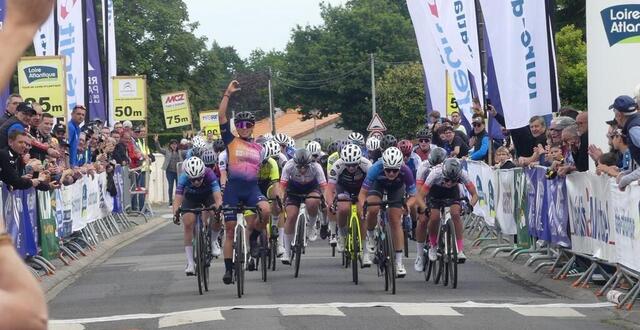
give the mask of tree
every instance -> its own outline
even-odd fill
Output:
[[[583,40],[583,35],[581,30],[572,25],[565,26],[556,33],[557,62],[561,103],[564,106],[572,106],[576,108],[586,110],[587,108],[587,74],[586,51],[586,44]]]
[[[406,64],[393,67],[385,71],[383,77],[377,82],[376,87],[378,94],[377,98],[380,110],[379,114],[382,118],[389,131],[399,138],[408,138],[412,137],[418,129],[424,126],[425,104],[424,83],[423,68],[421,64]]]

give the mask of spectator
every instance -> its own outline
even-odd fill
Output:
[[[54,136],[59,142],[63,140],[66,140],[66,127],[64,124],[60,123],[59,123],[55,125],[53,129],[53,134]]]
[[[627,137],[627,142],[631,157],[636,164],[640,164],[640,117],[637,111],[638,106],[634,99],[626,95],[624,96],[619,96],[609,108],[613,110],[616,122],[618,123],[618,127],[622,127],[621,133]],[[616,180],[621,190],[624,190],[630,183],[640,179],[640,168],[624,171],[617,176]]]
[[[556,178],[559,170],[562,167],[566,165],[565,159],[562,148],[562,144],[555,144],[551,143],[548,148],[549,150],[547,160],[550,164],[546,172],[546,176],[548,179],[552,179]]]
[[[571,107],[561,107],[558,112],[559,116],[564,117],[569,117],[575,120],[577,120],[577,116],[578,116],[580,112],[577,110]]]
[[[17,107],[15,115],[5,121],[0,127],[0,148],[6,148],[8,145],[8,136],[11,131],[16,130],[27,133],[27,128],[31,120],[31,118],[36,112],[29,103],[21,102]]]
[[[44,172],[40,172],[38,177],[35,180],[28,175],[22,176],[25,171],[25,163],[22,157],[28,153],[30,140],[26,133],[18,130],[13,130],[9,135],[7,148],[0,149],[0,180],[10,187],[8,189],[28,189],[34,187],[40,190],[49,190],[52,188],[58,188],[55,185],[51,186],[48,183],[48,175]]]
[[[450,116],[451,118],[451,122],[454,129],[455,130],[460,131],[466,135],[467,135],[467,133],[466,128],[462,125],[461,124],[461,117],[459,112],[457,111],[453,111]]]
[[[81,132],[78,139],[77,150],[77,159],[75,163],[78,166],[82,166],[91,163],[91,152],[88,147],[87,137],[87,133]]]
[[[529,121],[529,126],[509,130],[509,134],[512,140],[512,145],[514,146],[519,166],[527,166],[533,162],[536,161],[539,155],[534,155],[534,148],[537,147],[546,145],[546,123],[543,117],[539,116],[534,116]],[[493,106],[489,105],[488,108],[489,113],[497,120],[500,125],[506,127],[504,116],[498,113]]]
[[[80,125],[84,122],[86,113],[86,108],[81,105],[76,105],[73,109],[71,114],[72,118],[68,123],[68,135],[70,168],[74,168],[78,166],[78,146],[80,135]]]
[[[123,132],[123,134],[119,136],[119,140],[113,151],[113,158],[117,164],[124,166],[130,164],[130,160],[128,154],[128,147],[130,140],[130,136],[128,132]],[[118,133],[114,130],[115,133],[112,135],[118,135]]]
[[[602,154],[599,160],[597,165],[596,174],[600,175],[605,174],[615,178],[621,173],[620,169],[617,165],[617,161],[618,155],[614,152],[607,152],[609,153]]]
[[[561,134],[563,143],[566,148],[565,153],[565,157],[567,161],[566,165],[558,170],[558,174],[564,176],[576,170],[580,172],[586,172],[589,168],[589,157],[585,148],[583,153],[582,151],[581,140],[578,131],[577,125],[573,125],[564,129]]]
[[[174,139],[170,140],[168,149],[162,148],[159,143],[159,138],[157,134],[153,136],[154,138],[156,149],[160,151],[165,157],[162,168],[165,172],[168,182],[168,186],[169,206],[171,206],[173,201],[174,186],[177,184],[177,179],[178,175],[177,170],[177,164],[182,161],[178,147],[178,141]]]
[[[30,151],[31,157],[44,161],[49,155],[55,158],[60,157],[60,155],[56,148],[51,147],[51,131],[53,123],[53,116],[48,113],[42,113],[42,109],[40,105],[36,103],[32,104],[34,108],[40,115],[33,116],[31,122],[30,134],[32,139],[31,143],[33,147]]]
[[[17,106],[21,103],[23,102],[23,101],[22,97],[18,94],[11,94],[6,101],[5,109],[5,113],[0,117],[0,126],[7,120],[13,116],[14,116],[17,110]]]
[[[460,137],[455,135],[453,128],[450,126],[442,126],[439,130],[439,135],[442,143],[441,147],[446,150],[449,156],[452,157],[462,158],[468,155],[468,147],[464,141]]]
[[[471,149],[469,158],[472,160],[483,161],[488,162],[489,146],[489,137],[486,131],[485,126],[484,118],[478,115],[474,115],[472,122],[473,128],[473,132],[469,141],[469,145]]]
[[[440,116],[441,118],[440,112],[434,110],[430,112],[428,116],[428,120],[429,124],[433,125],[434,124],[440,122]]]
[[[477,97],[473,97],[472,102],[471,112],[472,110],[472,116],[476,115],[480,116],[485,117],[485,113],[480,103],[480,99]]]
[[[121,122],[117,122],[114,124],[113,131],[114,131],[118,133],[118,134],[122,134],[123,128],[123,123]]]
[[[549,136],[552,143],[557,144],[563,142],[562,137],[562,131],[569,126],[576,125],[576,121],[569,117],[557,117],[552,120],[549,129]]]
[[[494,161],[495,163],[494,167],[498,169],[511,169],[517,167],[515,163],[513,162],[511,153],[507,147],[502,146],[497,149],[495,153],[495,157]]]

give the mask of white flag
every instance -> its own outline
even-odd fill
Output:
[[[106,19],[103,19],[104,24],[103,28],[105,41],[104,42],[107,62],[108,92],[109,97],[108,104],[108,117],[110,125],[115,124],[113,102],[113,84],[112,77],[117,76],[117,58],[116,54],[117,50],[116,46],[115,25],[115,17],[113,0],[102,0],[102,4],[103,18],[106,17]],[[104,14],[106,9],[106,15]]]
[[[33,39],[34,47],[36,56],[51,56],[55,55],[56,40],[55,39],[55,14],[53,9],[49,17],[42,25],[38,30]]]
[[[58,36],[58,54],[65,57],[67,94],[68,106],[68,116],[70,116],[72,109],[77,105],[85,105],[86,78],[85,71],[83,10],[82,1],[74,0],[57,0]]]

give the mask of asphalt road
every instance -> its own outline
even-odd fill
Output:
[[[49,302],[51,329],[147,329],[164,328],[187,329],[428,329],[616,329],[612,308],[587,301],[577,301],[562,297],[531,284],[500,274],[473,258],[460,267],[459,288],[455,289],[424,282],[424,276],[413,271],[414,242],[410,243],[411,259],[405,260],[408,276],[398,280],[398,293],[394,295],[384,291],[383,281],[373,268],[361,270],[359,286],[352,283],[350,271],[341,267],[340,257],[330,258],[330,249],[326,241],[314,242],[303,257],[300,278],[294,278],[292,268],[278,263],[276,272],[270,272],[268,282],[261,282],[259,272],[247,272],[245,297],[238,299],[234,285],[224,285],[221,280],[223,267],[221,259],[213,262],[211,292],[198,295],[195,277],[186,277],[183,272],[185,264],[180,227],[168,225],[118,251],[103,263],[88,271]]]

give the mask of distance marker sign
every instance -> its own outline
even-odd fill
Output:
[[[114,119],[118,121],[123,121],[127,120],[132,121],[145,121],[147,116],[147,93],[146,76],[131,76],[127,77],[123,76],[112,77],[113,81],[113,93]]]
[[[162,95],[161,96],[164,114],[165,124],[167,129],[191,125],[192,121],[187,91],[181,91]]]
[[[206,137],[210,132],[217,139],[221,138],[219,122],[218,111],[204,111],[199,114],[200,118],[200,122],[201,130]]]
[[[48,113],[57,118],[66,118],[67,100],[67,96],[65,80],[66,77],[63,57],[52,56],[46,57],[23,57],[18,64],[18,74],[19,92],[26,102],[37,102],[42,106],[43,112]]]

